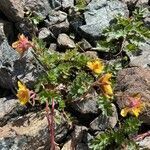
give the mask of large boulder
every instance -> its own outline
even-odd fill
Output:
[[[87,5],[86,10],[84,14],[86,24],[80,27],[81,31],[84,35],[85,36],[89,36],[96,39],[100,37],[102,33],[103,30],[110,25],[112,20],[114,19],[116,15],[120,14],[123,16],[128,16],[128,12],[127,5],[124,3],[117,0],[93,0]]]
[[[24,150],[35,149],[40,149],[49,150],[50,148],[50,140],[48,128],[48,124],[46,116],[44,111],[40,111],[37,113],[31,112],[22,116],[18,117],[17,115],[15,118],[11,118],[7,124],[1,127],[0,130],[1,134],[0,135],[0,149],[7,150],[13,149],[11,150],[18,149]],[[56,142],[61,141],[62,138],[65,138],[68,133],[69,129],[69,126],[63,117],[59,114],[58,114],[60,118],[61,121],[59,125],[57,124],[56,123],[55,130],[55,140]],[[61,128],[61,133],[60,131]]]
[[[24,13],[23,4],[22,0],[16,0],[18,1],[10,0],[1,0],[0,3],[0,9],[6,16],[8,18],[12,21],[15,22],[17,22],[23,19],[24,17]]]
[[[141,68],[135,67],[130,68],[124,69],[120,71],[119,72],[117,76],[116,94],[117,103],[120,109],[120,110],[125,107],[128,106],[129,101],[129,97],[133,97],[131,96],[135,94],[139,94],[141,95],[141,99],[144,104],[144,108],[142,112],[141,112],[139,116],[140,120],[142,120],[144,124],[145,123],[149,125],[150,125],[150,117],[149,113],[150,107],[150,70],[148,69]]]

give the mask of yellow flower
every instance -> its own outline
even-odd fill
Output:
[[[18,35],[18,41],[17,41],[13,43],[12,44],[12,48],[16,49],[17,52],[22,56],[23,55],[25,51],[27,51],[29,47],[32,47],[32,43],[28,40],[28,37],[26,37],[22,34],[20,35]]]
[[[100,60],[96,60],[88,62],[87,63],[87,67],[89,68],[94,72],[98,74],[99,74],[103,71],[104,67],[104,65],[102,61]]]
[[[121,110],[121,116],[125,117],[128,113],[129,113],[136,116],[137,117],[138,117],[143,108],[144,105],[143,104],[141,100],[141,96],[138,94],[132,97],[129,97],[130,103],[129,102],[129,106],[126,107]]]
[[[21,105],[25,105],[30,99],[30,92],[28,88],[23,84],[19,81],[18,82],[18,88],[17,95],[16,95],[18,98],[21,104]]]
[[[108,74],[104,74],[99,80],[100,86],[103,93],[106,97],[111,98],[113,95],[113,91],[111,82],[109,81],[112,76],[112,74],[110,73],[106,73]]]

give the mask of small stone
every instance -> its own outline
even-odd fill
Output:
[[[74,5],[74,0],[62,0],[62,8],[65,9],[72,8]]]
[[[38,36],[38,38],[43,40],[47,42],[47,43],[51,43],[49,42],[52,41],[53,37],[52,38],[52,34],[50,30],[44,27],[40,29]]]
[[[84,53],[87,57],[88,56],[94,59],[99,59],[98,54],[96,51],[87,51]]]
[[[51,27],[50,28],[52,32],[55,37],[58,37],[59,34],[64,33],[68,33],[69,29],[69,24],[68,20],[63,21],[65,22],[58,23],[54,25]]]
[[[60,33],[57,39],[57,40],[59,47],[64,48],[71,48],[71,49],[76,47],[76,46],[73,40],[72,39],[71,40],[69,36],[63,33],[61,35]]]
[[[56,51],[57,49],[57,44],[55,43],[51,43],[49,49],[49,51]]]
[[[54,10],[48,15],[48,19],[47,24],[48,26],[52,26],[52,25],[60,23],[66,20],[67,18],[67,14],[65,12],[61,11],[54,11]]]
[[[86,51],[87,50],[89,50],[93,47],[91,45],[87,40],[83,39],[79,42],[78,41],[78,45],[81,46],[79,47]]]
[[[90,123],[90,128],[95,131],[104,131],[106,129],[110,128],[114,128],[117,123],[118,119],[117,109],[116,108],[114,104],[112,104],[112,115],[110,116],[102,115],[102,114],[100,115]]]
[[[61,4],[62,0],[50,0],[49,2],[52,9],[57,9],[58,10],[61,6]]]
[[[147,41],[143,43],[139,43],[140,47],[139,45],[139,51],[141,52],[133,55],[129,55],[130,59],[130,64],[128,65],[133,66],[145,68],[149,68],[150,66],[150,41]]]

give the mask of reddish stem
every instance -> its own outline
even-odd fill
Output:
[[[46,115],[48,123],[49,130],[50,134],[50,139],[51,149],[49,150],[55,150],[55,144],[54,135],[55,137],[54,130],[54,105],[55,107],[54,99],[52,99],[52,107],[50,112],[48,101],[46,101]]]
[[[150,136],[150,131],[146,132],[137,136],[133,138],[134,141],[138,141],[143,140],[146,136]]]

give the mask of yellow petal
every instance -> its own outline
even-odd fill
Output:
[[[112,96],[113,95],[113,91],[111,85],[103,85],[104,93],[109,96]]]
[[[87,62],[87,66],[92,70],[93,70],[93,65],[92,64],[94,63],[90,62]]]
[[[98,74],[100,74],[104,68],[104,66],[101,60],[96,60],[92,62],[87,62],[87,66],[94,72]]]
[[[125,108],[123,109],[122,109],[120,114],[121,114],[122,117],[126,117],[128,112],[131,110],[129,108]]]
[[[26,86],[19,81],[18,82],[18,86],[19,90],[23,90],[26,89]]]
[[[139,108],[132,108],[132,113],[137,117],[138,117],[140,112],[141,112],[141,109]]]
[[[12,43],[12,48],[17,48],[19,43],[19,41],[15,41],[17,42]]]
[[[17,96],[21,104],[24,105],[29,101],[30,97],[29,90],[27,89],[23,89],[25,90],[18,90],[18,92],[16,96]]]
[[[20,35],[19,36],[19,40],[24,40],[26,37],[22,34]]]
[[[105,74],[101,77],[99,81],[102,83],[105,82],[103,83],[108,83],[109,85],[110,81],[109,80],[112,76],[112,74],[110,73],[106,73],[108,74]]]

